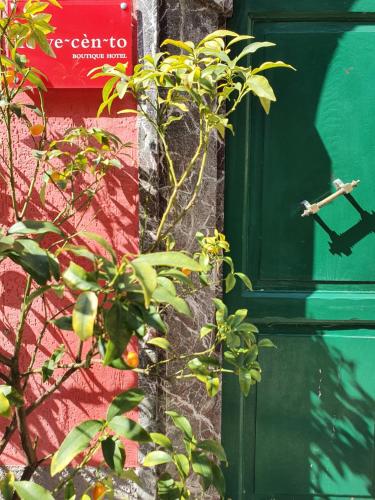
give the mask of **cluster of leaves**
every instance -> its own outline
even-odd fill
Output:
[[[45,12],[50,4],[62,8],[57,0],[50,0],[43,2],[36,0],[27,0],[21,7],[21,3],[17,1],[10,4],[10,10],[6,16],[2,16],[0,20],[1,32],[1,42],[5,41],[7,46],[6,54],[2,43],[0,61],[1,77],[1,91],[5,94],[4,105],[14,98],[15,94],[29,90],[25,83],[28,83],[40,89],[45,90],[45,86],[42,79],[44,75],[36,68],[29,66],[27,58],[22,52],[22,47],[25,45],[32,48],[38,47],[49,56],[56,57],[46,37],[54,32],[54,28],[50,23],[52,16],[50,13]],[[5,5],[1,2],[0,9],[5,11]]]
[[[103,89],[103,102],[98,112],[110,107],[115,99],[124,97],[127,92],[131,93],[141,105],[150,98],[150,91],[157,89],[159,94],[161,89],[166,91],[164,96],[158,95],[156,122],[164,130],[191,110],[192,103],[198,109],[208,128],[216,128],[222,136],[227,128],[232,129],[227,118],[247,94],[251,92],[257,96],[268,114],[271,102],[277,101],[274,92],[267,79],[261,73],[269,69],[277,67],[293,68],[282,61],[264,63],[260,66],[253,68],[247,64],[243,65],[244,61],[248,62],[247,58],[261,48],[273,46],[271,42],[253,42],[247,45],[238,53],[234,50],[237,44],[255,38],[248,35],[240,35],[228,30],[219,30],[210,34],[198,43],[168,39],[162,43],[162,47],[172,46],[181,50],[180,54],[173,54],[167,51],[161,52],[154,56],[146,55],[141,63],[135,66],[133,74],[128,77],[126,65],[120,63],[115,66],[106,65],[93,71],[93,78],[110,77]],[[134,112],[132,109],[124,112]],[[230,106],[225,108],[225,103]]]
[[[227,463],[225,452],[219,441],[209,439],[200,441],[194,436],[192,428],[187,418],[174,411],[165,412],[170,418],[177,429],[181,432],[185,450],[183,454],[166,435],[158,433],[150,433],[151,440],[157,445],[158,449],[147,454],[142,465],[152,467],[164,464],[173,464],[173,475],[165,471],[158,480],[158,495],[161,500],[191,499],[191,493],[187,485],[187,479],[196,474],[201,481],[204,492],[212,485],[223,498],[225,494],[225,480],[219,464],[221,462]],[[176,474],[178,479],[173,478]]]
[[[134,97],[138,104],[138,109],[124,109],[118,113],[136,113],[144,117],[155,129],[165,156],[171,192],[156,235],[156,244],[166,239],[176,225],[193,205],[200,190],[206,164],[209,140],[212,132],[217,131],[223,138],[227,129],[233,131],[229,118],[243,99],[250,93],[258,97],[267,114],[271,105],[276,99],[273,89],[263,72],[273,68],[293,68],[282,61],[264,63],[258,67],[249,66],[249,57],[261,48],[275,45],[269,42],[252,42],[241,49],[237,48],[254,37],[225,30],[219,30],[207,36],[197,44],[191,42],[168,39],[163,42],[162,47],[171,46],[181,52],[177,54],[165,51],[152,55],[147,55],[136,65],[132,74],[127,75],[127,66],[121,63],[115,66],[105,65],[92,71],[92,78],[107,77],[102,96],[103,101],[98,111],[99,115],[106,109],[110,110],[114,101],[125,97],[128,93]],[[198,115],[200,134],[196,150],[187,160],[181,175],[177,176],[177,170],[167,132],[172,125],[188,117],[193,112]],[[192,178],[194,187],[188,202],[184,204],[178,195],[187,190]]]
[[[95,194],[94,187],[99,179],[107,173],[110,168],[114,167],[118,169],[122,167],[121,159],[121,155],[126,147],[130,147],[130,144],[125,144],[115,135],[109,132],[99,128],[91,128],[79,127],[68,130],[62,138],[50,141],[44,151],[34,151],[34,156],[42,160],[46,167],[44,179],[44,186],[50,183],[57,185],[59,189],[65,190],[69,181],[71,186],[74,179],[80,174],[90,173],[95,177],[86,190],[86,194],[90,193]],[[43,192],[42,199],[46,195]],[[45,186],[41,189],[45,191]]]
[[[113,476],[141,484],[134,470],[125,468],[126,454],[123,439],[143,443],[152,443],[158,447],[147,454],[143,462],[144,467],[153,467],[165,464],[173,464],[179,479],[175,480],[171,474],[166,472],[161,475],[157,485],[160,499],[171,500],[192,498],[186,482],[193,473],[201,479],[204,491],[213,485],[223,498],[225,491],[225,482],[218,461],[227,463],[226,455],[220,443],[214,440],[196,440],[188,419],[174,411],[166,412],[173,422],[175,428],[182,432],[185,453],[179,452],[177,443],[173,443],[166,434],[149,432],[135,421],[124,414],[136,408],[145,397],[140,389],[132,389],[117,395],[108,408],[105,418],[85,421],[74,427],[66,437],[52,458],[50,469],[52,477],[61,472],[75,460],[80,460],[75,467],[76,472],[85,467],[100,449],[103,457],[101,471],[98,475],[98,483],[104,486],[100,498],[107,494],[113,494]],[[54,495],[64,488],[64,498],[73,500],[77,498],[73,482],[69,479],[63,482],[51,492],[36,483],[25,481],[15,481],[14,474],[10,473],[0,482],[0,490],[5,500],[12,500],[15,491],[21,499],[39,498],[39,500],[52,500]],[[90,485],[82,496],[82,500],[90,500],[89,493],[97,487]]]

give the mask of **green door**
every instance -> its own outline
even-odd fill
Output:
[[[226,231],[231,242],[236,265],[252,277],[255,290],[252,294],[239,287],[229,295],[228,304],[231,308],[245,307],[263,335],[271,336],[278,349],[262,352],[263,379],[247,400],[240,399],[236,382],[226,379],[224,390],[223,435],[231,466],[227,473],[228,497],[234,500],[249,499],[375,498],[374,414],[375,376],[375,0],[235,0],[235,13],[230,27],[241,33],[254,34],[257,39],[275,42],[278,46],[258,52],[254,64],[267,60],[284,60],[297,68],[297,73],[277,68],[268,75],[279,99],[266,117],[256,100],[251,99],[239,110],[235,119],[236,137],[228,139],[226,190]],[[337,178],[345,182],[360,179],[360,185],[349,195],[338,198],[315,215],[301,218],[301,200],[314,202],[335,191],[332,181]]]

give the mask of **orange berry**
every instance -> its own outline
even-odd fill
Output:
[[[40,135],[43,133],[44,129],[44,125],[39,123],[31,126],[30,126],[29,130],[31,135],[35,137]]]
[[[9,70],[5,72],[4,77],[8,85],[10,85],[14,84],[15,80],[15,74],[14,70]]]
[[[131,351],[127,353],[125,360],[128,366],[129,366],[132,368],[137,368],[139,365],[139,357],[137,353],[133,351]]]
[[[191,274],[191,270],[186,268],[182,268],[181,270],[184,275],[186,276],[190,276]]]
[[[106,491],[106,488],[104,484],[99,482],[97,483],[96,483],[93,489],[93,500],[97,500],[101,499],[103,495]]]
[[[50,176],[51,180],[52,180],[56,182],[60,180],[61,178],[61,174],[57,171],[53,171]]]

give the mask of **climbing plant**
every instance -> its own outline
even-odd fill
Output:
[[[194,434],[188,418],[169,408],[166,415],[181,435],[181,441],[175,442],[168,436],[143,427],[125,414],[138,407],[145,395],[142,390],[135,388],[115,395],[106,413],[80,423],[69,432],[54,454],[42,456],[30,425],[30,415],[38,413],[75,372],[90,372],[98,364],[114,370],[134,371],[150,377],[163,375],[162,366],[171,365],[173,379],[194,379],[203,384],[209,398],[218,395],[221,375],[237,377],[242,394],[247,396],[252,385],[260,381],[259,349],[274,346],[269,339],[257,340],[257,329],[248,319],[246,309],[229,312],[221,297],[213,299],[213,323],[202,324],[196,335],[209,340],[204,351],[175,353],[168,339],[169,319],[172,315],[192,316],[187,299],[205,287],[215,287],[220,280],[222,266],[226,266],[225,290],[229,293],[236,285],[251,288],[250,278],[235,269],[226,237],[216,230],[213,234],[197,231],[194,253],[175,248],[174,229],[198,199],[207,162],[208,146],[217,134],[233,133],[230,116],[249,93],[256,95],[267,114],[276,97],[263,72],[272,68],[290,66],[282,62],[267,62],[257,67],[250,67],[248,57],[260,48],[272,46],[271,42],[253,42],[250,37],[223,30],[212,33],[197,44],[166,39],[159,54],[145,56],[129,76],[126,65],[104,66],[93,71],[91,78],[106,78],[98,114],[110,111],[114,102],[132,94],[138,109],[123,109],[120,113],[138,113],[154,127],[163,154],[169,185],[165,208],[151,242],[145,242],[139,254],[121,254],[103,237],[85,230],[88,210],[109,171],[123,168],[122,162],[130,147],[113,134],[98,128],[77,127],[63,132],[59,138],[50,136],[44,104],[44,77],[22,54],[22,45],[38,46],[49,55],[53,55],[47,36],[53,32],[48,5],[60,6],[57,0],[44,1],[28,0],[20,6],[16,1],[7,12],[0,2],[0,116],[5,148],[0,156],[2,181],[7,189],[10,223],[2,228],[0,239],[1,266],[17,266],[23,287],[18,316],[0,352],[0,414],[5,425],[0,444],[0,458],[15,434],[19,436],[26,467],[18,481],[10,471],[0,483],[1,493],[6,500],[13,498],[48,500],[63,492],[65,499],[76,499],[75,479],[101,449],[103,459],[95,483],[89,484],[81,499],[114,498],[114,476],[139,483],[135,470],[125,468],[126,448],[124,439],[149,444],[151,448],[141,465],[145,467],[163,466],[155,494],[163,499],[185,499],[191,497],[188,480],[193,474],[201,479],[202,492],[213,486],[222,498],[226,489],[221,467],[227,461],[221,443],[211,439],[201,440]],[[170,129],[192,116],[197,117],[199,128],[196,149],[181,170],[172,151]],[[25,191],[18,188],[23,177],[22,166],[16,158],[16,126],[26,126],[33,142],[28,154],[35,165]],[[52,477],[64,473],[51,492],[34,482],[33,475],[40,465],[48,465]],[[140,367],[137,349],[130,347],[135,338],[140,348],[151,347],[164,354]],[[31,350],[26,350],[27,328],[33,328],[31,316],[36,309],[43,322]],[[66,331],[64,342],[51,353],[46,353],[46,333],[57,329]],[[40,395],[32,401],[26,396],[35,377],[41,389]],[[79,340],[76,352],[69,350],[73,336]],[[38,220],[31,215],[37,198]],[[48,201],[53,199],[57,209],[51,211]],[[186,189],[192,184],[193,188],[187,200]]]

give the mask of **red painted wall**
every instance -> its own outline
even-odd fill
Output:
[[[59,136],[65,129],[79,125],[103,127],[118,135],[125,141],[131,142],[133,146],[121,170],[113,170],[106,178],[103,189],[84,218],[91,223],[85,229],[104,235],[119,252],[136,252],[138,245],[138,215],[137,211],[138,195],[137,162],[137,127],[135,118],[109,117],[96,119],[96,113],[100,100],[100,92],[93,89],[79,90],[49,90],[46,100],[46,108],[49,119],[50,136]],[[112,370],[98,366],[94,370],[75,374],[43,407],[30,416],[29,420],[33,435],[39,439],[39,455],[43,456],[54,451],[63,438],[74,425],[83,420],[105,416],[108,403],[114,395],[135,385],[137,381],[135,373]],[[1,263],[0,290],[0,325],[1,337],[0,352],[6,352],[14,333],[24,288],[24,279],[20,269],[9,261]],[[16,163],[19,176],[17,183],[19,192],[25,193],[31,174],[31,138],[27,128],[16,123]],[[63,343],[69,345],[73,353],[78,342],[74,333],[51,328],[45,338],[38,366],[40,366],[54,348]],[[28,364],[41,324],[42,299],[38,299],[28,322],[27,334],[24,343],[24,366]],[[0,465],[11,465],[22,464],[19,437],[15,435],[2,458]],[[8,228],[13,222],[10,201],[5,183],[1,180],[1,206],[0,224]],[[26,395],[28,401],[32,401],[41,393],[40,376],[33,376],[32,388]],[[127,466],[137,465],[137,447],[130,442],[127,446]],[[47,205],[51,214],[55,213],[60,202],[57,196],[49,194],[47,198]],[[27,218],[40,219],[38,200],[34,199]],[[0,432],[4,431],[7,421],[0,417]],[[56,302],[51,308],[58,307]],[[5,133],[1,129],[0,137]]]

